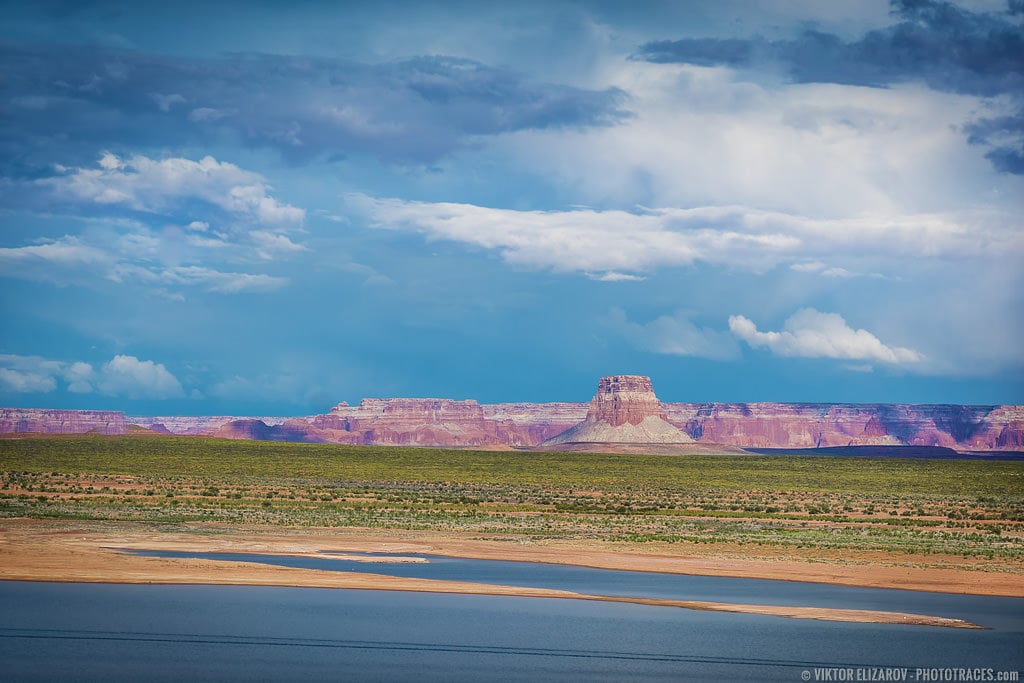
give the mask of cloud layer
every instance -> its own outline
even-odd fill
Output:
[[[108,152],[99,159],[97,168],[83,168],[67,169],[65,174],[37,182],[52,187],[58,198],[104,205],[124,206],[139,212],[162,214],[179,211],[185,203],[198,201],[210,205],[237,219],[274,228],[300,227],[305,218],[305,210],[279,202],[268,194],[269,187],[259,175],[207,156],[197,161],[175,157],[156,160],[140,154],[124,159]],[[201,225],[190,223],[188,227],[205,231],[209,227],[205,222]]]
[[[183,289],[200,288],[206,291],[229,294],[275,290],[290,282],[286,276],[239,271],[240,265],[250,269],[252,261],[279,261],[307,249],[294,239],[303,232],[305,210],[277,200],[263,176],[208,156],[195,160],[179,157],[155,159],[139,154],[126,159],[105,152],[94,167],[60,168],[58,175],[14,185],[7,192],[20,195],[35,214],[54,208],[100,229],[85,230],[82,234],[38,239],[36,244],[0,248],[0,273],[7,276],[62,285],[107,282],[139,284],[171,298],[181,298]]]
[[[486,136],[492,136],[516,130],[609,125],[626,116],[624,93],[615,89],[589,90],[562,85],[533,82],[512,71],[452,57],[424,56],[376,64],[349,60],[263,54],[244,54],[213,58],[170,57],[124,50],[62,46],[7,46],[0,48],[0,63],[5,66],[8,97],[7,122],[0,131],[0,157],[23,160],[38,153],[91,154],[90,147],[160,142],[166,145],[216,141],[229,134],[242,143],[271,147],[295,162],[332,156],[369,155],[390,163],[431,163]],[[25,147],[30,138],[36,150]]]
[[[792,39],[772,40],[758,36],[745,39],[729,38],[693,38],[647,42],[637,52],[637,58],[659,63],[677,63],[745,69],[768,63],[780,65],[793,81],[801,83],[829,83],[877,87],[920,80],[936,90],[989,97],[1006,96],[1015,101],[1018,111],[1001,117],[983,117],[968,127],[971,142],[988,146],[987,156],[999,171],[1017,174],[1024,173],[1024,38],[1019,7],[1010,1],[1005,12],[978,12],[939,0],[892,0],[892,13],[899,21],[887,27],[870,31],[858,39],[849,41],[833,33],[808,28]]]
[[[907,257],[934,259],[975,257],[988,258],[1024,255],[1024,237],[1002,217],[983,214],[943,215],[913,215],[875,218],[817,219],[738,206],[713,206],[690,209],[660,208],[630,212],[618,210],[520,211],[451,203],[431,203],[350,195],[350,205],[366,213],[377,227],[416,231],[433,240],[449,240],[497,252],[509,264],[565,272],[575,271],[592,274],[603,280],[630,280],[629,273],[645,273],[661,267],[686,266],[700,262],[759,272],[792,262],[796,270],[819,271],[828,276],[850,275],[839,266],[828,264],[819,259],[867,262],[879,269]]]

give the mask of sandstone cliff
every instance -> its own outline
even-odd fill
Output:
[[[355,408],[343,402],[326,414],[303,418],[261,417],[125,417],[121,412],[0,408],[0,433],[27,432],[124,434],[129,423],[168,433],[274,440],[352,444],[495,448],[533,448],[591,419],[586,431],[571,438],[606,442],[613,439],[672,445],[681,437],[702,444],[757,448],[808,448],[862,446],[917,446],[950,448],[960,451],[1024,451],[1024,406],[763,403],[659,403],[649,387],[620,379],[617,390],[603,385],[591,403],[510,403],[485,405],[448,399],[365,399]]]
[[[360,443],[374,445],[398,445],[464,447],[484,447],[500,445],[497,421],[485,419],[483,408],[474,400],[459,401],[448,399],[396,399],[363,399],[355,409],[344,403],[334,407],[329,414],[310,418],[309,423],[315,428],[333,433],[342,432],[353,435]]]
[[[530,403],[483,404],[445,399],[366,399],[355,407],[340,403],[330,413],[292,422],[308,424],[309,440],[376,445],[406,445],[496,448],[533,448],[586,421],[592,410],[594,419],[585,434],[572,437],[606,441],[615,437],[634,442],[638,439],[650,439],[649,443],[685,443],[688,438],[696,443],[759,448],[813,448],[843,446],[939,446],[964,451],[1013,450],[1024,451],[1024,406],[990,406],[776,403],[656,403],[644,388],[639,395],[621,383],[618,392],[600,391],[591,403]],[[619,432],[604,434],[596,432],[598,421]],[[666,432],[662,423],[666,422],[675,429]],[[643,428],[637,426],[652,417]]]
[[[1024,406],[901,405],[881,404],[685,403],[665,403],[668,420],[699,441],[762,448],[814,448],[844,446],[878,446],[901,445],[946,447],[958,450],[1024,450],[1019,446],[1008,445],[1020,440]]]
[[[0,433],[25,433],[29,432],[61,434],[85,433],[114,434],[124,434],[127,430],[128,423],[123,413],[115,411],[65,410],[4,408],[0,412]]]

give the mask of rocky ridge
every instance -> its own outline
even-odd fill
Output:
[[[761,448],[813,448],[859,446],[908,446],[943,447],[961,451],[1024,451],[1024,405],[995,406],[803,403],[659,403],[645,378],[621,376],[616,390],[602,386],[591,402],[480,404],[472,400],[432,399],[364,399],[356,407],[342,402],[325,414],[300,418],[272,417],[126,417],[122,412],[0,408],[0,433],[81,433],[124,434],[132,423],[160,432],[233,438],[369,445],[399,445],[479,448],[534,448],[590,420],[586,430],[570,436],[599,443],[622,438],[620,443],[677,444],[692,440],[697,445]]]

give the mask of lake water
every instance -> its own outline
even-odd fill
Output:
[[[297,568],[382,574],[392,576],[557,589],[589,594],[738,603],[824,607],[906,612],[964,619],[987,627],[1024,625],[1024,599],[1008,599],[883,589],[848,587],[814,583],[612,570],[530,562],[484,560],[413,553],[342,553],[346,555],[386,561],[366,562],[333,558],[331,552],[324,552],[321,557],[300,557],[266,554],[131,550],[130,554],[169,558],[192,558],[261,563]],[[386,562],[392,558],[419,558],[427,562]],[[1004,614],[996,605],[1008,607]]]
[[[152,586],[0,582],[0,677],[5,680],[158,681],[342,680],[365,681],[596,680],[800,681],[805,670],[813,681],[833,667],[871,672],[880,667],[907,667],[908,680],[915,680],[915,669],[978,668],[1000,671],[1024,669],[1024,600],[826,586],[805,583],[625,572],[517,562],[498,562],[431,557],[429,564],[370,564],[323,558],[183,553],[187,556],[270,562],[287,565],[564,589],[596,594],[896,610],[960,618],[986,626],[986,630],[827,622],[616,603],[494,596],[444,595],[382,591],[230,586]]]

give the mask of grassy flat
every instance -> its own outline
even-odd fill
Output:
[[[825,553],[885,552],[992,560],[994,570],[1024,572],[1024,462],[792,456],[716,455],[656,456],[459,450],[302,444],[136,435],[111,437],[88,435],[1,440],[0,445],[0,517],[139,521],[172,524],[203,522],[272,526],[425,530],[535,539],[586,539],[634,544],[688,544],[728,548],[756,546]]]

